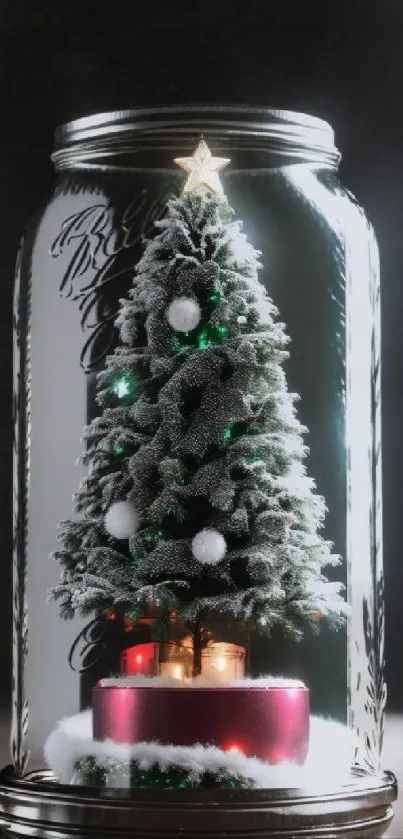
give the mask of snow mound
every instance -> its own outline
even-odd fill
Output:
[[[225,752],[213,746],[195,745],[191,747],[185,747],[148,742],[133,744],[116,744],[112,740],[94,741],[92,734],[92,710],[87,710],[76,715],[62,719],[46,741],[44,752],[47,765],[62,783],[71,783],[74,775],[76,761],[86,756],[94,756],[100,764],[112,758],[122,763],[135,760],[145,771],[157,763],[163,772],[174,766],[184,769],[195,780],[203,774],[209,772],[249,779],[256,788],[301,788],[328,789],[348,781],[353,754],[354,738],[352,730],[335,720],[311,716],[310,721],[311,730],[309,751],[304,767],[287,762],[276,765],[270,765],[256,758],[248,757],[237,751]]]

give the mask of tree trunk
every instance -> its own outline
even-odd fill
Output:
[[[192,626],[193,655],[193,671],[192,673],[194,679],[201,674],[202,664],[203,635],[202,630],[202,626],[200,621],[196,621]]]

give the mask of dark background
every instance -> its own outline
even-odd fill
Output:
[[[49,158],[56,124],[93,112],[143,104],[196,103],[244,103],[296,109],[324,117],[335,127],[338,146],[343,154],[341,178],[363,204],[378,233],[382,268],[383,322],[384,537],[387,597],[387,669],[390,708],[403,708],[403,576],[401,500],[403,496],[403,338],[401,324],[403,313],[403,4],[398,0],[348,0],[311,2],[300,0],[171,0],[143,4],[135,0],[102,4],[86,0],[0,0],[0,238],[0,701],[8,704],[11,662],[11,314],[14,257],[23,225],[51,173]]]

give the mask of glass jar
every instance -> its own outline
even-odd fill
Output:
[[[90,707],[98,712],[98,742],[112,734],[122,685],[136,687],[136,678],[171,677],[181,682],[183,714],[204,717],[203,737],[219,749],[260,757],[273,770],[259,786],[278,787],[347,783],[354,772],[379,775],[385,698],[383,647],[384,642],[379,367],[379,271],[376,241],[362,210],[338,180],[339,157],[331,127],[318,118],[261,108],[196,107],[145,109],[94,116],[65,125],[56,133],[55,178],[43,203],[28,223],[18,256],[15,302],[15,400],[14,656],[12,758],[17,775],[49,766],[59,781],[120,787],[163,783],[129,771],[117,759],[110,773],[95,759]],[[195,698],[186,629],[172,621],[161,639],[155,614],[136,619],[118,608],[66,621],[46,595],[60,580],[60,567],[50,557],[57,546],[58,523],[72,516],[72,496],[85,472],[81,461],[83,427],[99,413],[95,398],[97,375],[119,340],[115,322],[120,300],[128,294],[134,270],[155,221],[163,215],[168,197],[181,191],[184,176],[172,160],[190,156],[202,134],[216,156],[232,159],[221,178],[228,199],[250,242],[262,253],[261,280],[278,309],[291,341],[285,369],[289,390],[299,395],[297,415],[307,430],[307,467],[327,505],[324,534],[342,560],[327,576],[345,585],[349,610],[345,624],[336,633],[328,627],[319,608],[313,619],[318,631],[306,630],[298,644],[280,628],[267,635],[232,621],[212,624],[200,647],[202,677],[217,676],[215,721],[236,715],[249,751],[240,747],[241,736],[209,737],[210,694]],[[169,731],[134,729],[132,704],[130,728],[116,733],[117,741],[170,738]],[[179,706],[162,697],[142,706],[147,721],[178,713]],[[219,702],[223,668],[228,670],[227,688],[240,692],[238,711],[227,695],[227,716]],[[202,735],[182,720],[179,745],[190,745]],[[286,716],[296,724],[278,743],[273,732]],[[255,742],[265,740],[269,752],[259,755],[249,736],[256,713]],[[182,787],[185,772],[179,769],[166,784]],[[82,738],[72,762],[69,739]],[[286,737],[300,740],[287,750]]]

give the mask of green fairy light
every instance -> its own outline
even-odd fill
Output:
[[[254,464],[263,460],[262,456],[258,454],[250,454],[245,457],[245,462],[248,464]]]
[[[151,528],[144,532],[142,539],[146,548],[150,551],[160,542],[169,539],[169,535],[166,530],[158,529]]]
[[[134,447],[130,444],[120,441],[114,445],[114,454],[118,457],[125,457],[131,455],[134,451]]]
[[[221,302],[221,297],[219,293],[215,291],[211,292],[213,293],[210,293],[207,299],[209,304],[213,306],[218,306]]]
[[[113,388],[114,392],[119,398],[123,398],[129,395],[130,391],[130,383],[126,377],[123,377],[114,384]]]
[[[228,789],[235,789],[241,787],[241,785],[239,781],[235,778],[231,777],[224,781],[223,786],[223,788]]]
[[[230,426],[225,430],[224,434],[224,438],[225,442],[230,442],[236,440],[244,434],[246,429],[244,422],[236,422]]]
[[[124,456],[126,452],[125,451],[126,446],[122,443],[116,443],[114,447],[114,453],[118,456]]]
[[[198,337],[198,345],[199,349],[207,349],[209,348],[214,344],[209,336],[208,330],[206,328],[201,330]]]
[[[75,770],[79,773],[80,783],[101,788],[106,786],[111,787],[124,785],[131,789],[147,788],[172,789],[185,790],[197,788],[202,789],[214,788],[241,789],[253,788],[254,784],[249,778],[238,778],[230,775],[226,777],[217,772],[204,772],[196,779],[190,777],[188,771],[179,766],[172,766],[166,770],[162,770],[159,765],[155,764],[148,769],[141,768],[135,760],[124,761],[114,758],[107,758],[99,762],[94,756],[87,756],[78,759],[75,763]]]
[[[227,324],[223,324],[219,325],[213,325],[203,328],[198,335],[198,345],[199,349],[207,349],[215,345],[226,341],[229,335],[229,330]]]
[[[180,352],[190,347],[194,344],[195,334],[194,336],[194,330],[191,332],[179,332],[175,334],[174,344],[174,348],[175,352]]]
[[[115,378],[112,385],[112,390],[118,399],[123,399],[137,395],[138,387],[138,379],[131,373],[125,373]]]
[[[223,342],[227,340],[229,336],[229,327],[225,324],[209,325],[202,327],[199,331],[193,330],[192,332],[180,333],[175,334],[174,347],[175,352],[180,352],[191,347],[195,346],[203,350],[208,349],[215,345]]]
[[[218,339],[223,341],[227,339],[229,334],[228,326],[224,324],[217,327],[216,328],[216,332]]]

